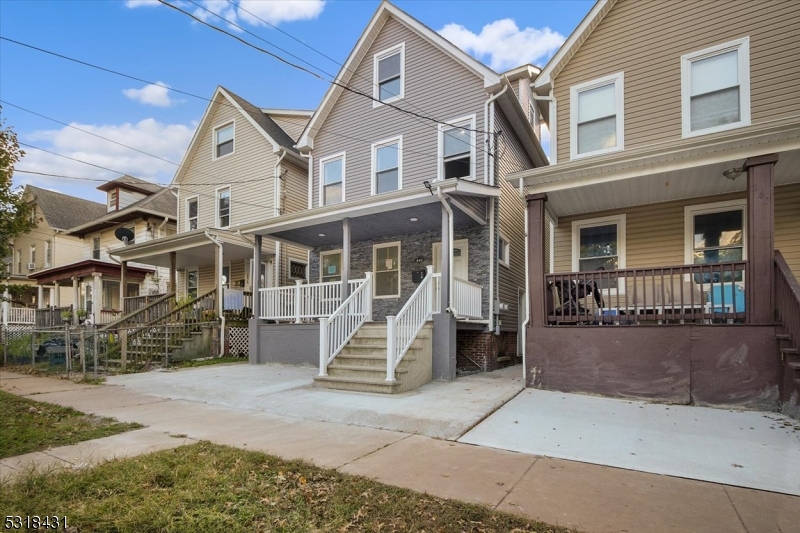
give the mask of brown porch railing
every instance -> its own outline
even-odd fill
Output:
[[[114,322],[105,325],[103,329],[112,329],[123,326],[145,324],[169,313],[173,307],[173,301],[174,293],[168,293],[146,306],[129,314],[126,314]]]
[[[800,282],[795,278],[781,253],[775,250],[775,304],[777,312],[777,319],[781,322],[794,346],[800,345]]]
[[[62,313],[68,311],[72,314],[73,310],[72,304],[71,306],[42,308],[35,310],[35,324],[37,328],[46,328],[59,327],[68,323],[72,320],[65,321],[62,317]]]
[[[743,287],[747,261],[699,265],[694,265],[555,274],[545,275],[546,322],[551,325],[632,325],[644,322],[657,324],[694,322],[711,324],[720,323],[744,323],[746,302]]]
[[[158,294],[154,294],[131,297],[124,297],[123,315],[127,315],[147,306],[166,296],[165,292]]]

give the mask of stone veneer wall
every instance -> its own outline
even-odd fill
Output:
[[[421,233],[389,236],[380,239],[352,242],[350,267],[351,279],[362,279],[365,272],[372,272],[373,245],[400,241],[401,297],[395,298],[377,299],[373,300],[373,316],[375,320],[384,320],[386,316],[396,314],[406,302],[418,285],[412,281],[412,270],[424,269],[426,265],[433,265],[433,244],[441,241],[441,231],[432,231]],[[488,316],[489,304],[489,256],[488,252],[489,232],[488,225],[455,230],[455,240],[468,239],[468,273],[469,281],[479,284],[483,287],[483,296],[482,313],[485,320]],[[309,277],[311,283],[320,283],[319,262],[319,255],[321,251],[340,249],[341,245],[315,248],[310,254]],[[417,257],[423,258],[421,263],[414,262]]]

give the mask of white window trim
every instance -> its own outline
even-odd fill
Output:
[[[189,204],[192,200],[197,202],[197,217],[198,222],[197,229],[200,229],[199,221],[200,209],[199,195],[193,195],[185,199],[184,206],[184,214],[185,212],[184,221],[184,225],[185,231],[191,231],[190,229]]]
[[[372,271],[373,275],[373,299],[383,299],[400,298],[402,291],[402,263],[401,258],[402,250],[401,241],[396,241],[387,243],[375,244],[373,246]],[[376,262],[377,250],[383,248],[389,248],[392,247],[398,247],[398,266],[397,270],[398,274],[398,293],[393,295],[376,295],[377,286],[376,277],[377,272],[376,267],[377,263]]]
[[[226,157],[234,155],[236,150],[236,123],[235,119],[224,123],[214,127],[212,131],[212,160],[214,161],[226,158]],[[232,125],[233,127],[233,150],[231,153],[221,156],[217,157],[217,131],[225,128]]]
[[[509,239],[501,232],[499,232],[498,239],[498,263],[503,266],[507,268],[511,268],[510,264],[511,248],[511,243]],[[505,242],[507,246],[504,254],[503,251],[502,242]]]
[[[196,274],[197,285],[195,288],[197,292],[197,297],[201,296],[200,291],[200,284],[199,267],[190,267],[185,269],[184,292],[184,296],[187,297],[189,296],[189,285],[188,281],[190,272],[195,272]]]
[[[320,207],[325,206],[324,201],[324,193],[323,195],[324,184],[323,177],[324,179],[323,169],[325,163],[341,158],[342,160],[342,199],[340,203],[344,203],[346,200],[345,189],[346,179],[346,150],[320,159],[318,163],[319,164],[318,189],[319,196],[318,203]],[[337,204],[329,204],[333,206]]]
[[[618,270],[622,270],[626,268],[626,214],[615,215],[588,219],[577,220],[572,222],[572,272],[579,272],[580,264],[580,229],[582,228],[608,225],[614,222],[617,226]],[[621,294],[624,290],[624,283],[619,287]]]
[[[745,37],[681,56],[681,94],[682,134],[683,138],[699,136],[747,126],[751,125],[750,92],[750,70],[749,37]],[[734,50],[738,50],[738,59],[740,110],[740,121],[695,131],[691,131],[690,101],[691,62],[710,57]]]
[[[381,107],[385,104],[395,102],[404,98],[405,76],[405,41],[392,47],[376,53],[373,57],[373,108]],[[398,50],[400,53],[400,94],[390,98],[384,101],[380,101],[380,88],[378,78],[378,69],[379,61],[384,58],[395,54]]]
[[[319,255],[319,275],[320,283],[324,283],[323,279],[324,275],[322,268],[323,262],[323,257],[327,255],[342,254],[343,259],[343,249],[335,249],[333,250],[329,250],[321,251]],[[342,266],[340,263],[340,273]]]
[[[470,176],[462,179],[477,180],[477,175],[476,170],[477,166],[476,155],[477,152],[476,147],[477,140],[476,131],[476,114],[472,114],[445,121],[447,124],[438,124],[438,155],[437,181],[444,181],[444,161],[443,148],[444,134],[445,130],[468,122],[471,136],[470,165]]]
[[[287,266],[288,270],[287,274],[287,278],[293,280],[308,279],[309,271],[308,266],[308,262],[295,259],[289,259]],[[305,271],[304,269],[305,275],[302,277],[298,277],[292,276],[291,267],[291,263],[301,264],[305,266]]]
[[[398,186],[397,190],[402,190],[403,174],[403,135],[397,136],[371,144],[371,195],[377,195],[377,181],[376,177],[377,169],[377,149],[396,143],[398,144]]]
[[[44,265],[46,269],[52,266],[52,244],[50,240],[45,240],[44,245]]]
[[[742,223],[743,227],[743,260],[747,260],[747,248],[748,244],[747,227],[747,208],[745,199],[733,200],[703,204],[687,205],[684,209],[684,227],[685,231],[684,240],[685,257],[684,260],[686,265],[693,265],[693,256],[694,248],[693,244],[694,224],[694,217],[698,215],[729,211],[737,209],[741,209],[743,213]]]
[[[570,155],[572,160],[580,159],[624,150],[624,71],[579,84],[570,87]],[[615,87],[616,131],[617,143],[615,147],[607,148],[578,154],[578,98],[580,93],[589,90],[611,84],[612,82]]]
[[[232,222],[232,189],[230,184],[228,185],[222,186],[215,189],[215,214],[214,227],[218,229],[225,229],[230,227]],[[220,226],[219,200],[220,198],[219,193],[227,189],[229,192],[229,203],[228,214],[229,224],[226,226]],[[199,212],[199,204],[198,206],[198,214]]]

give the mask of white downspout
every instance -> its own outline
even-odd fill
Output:
[[[163,222],[159,225],[158,230],[160,236],[161,232],[168,222],[170,218],[166,217],[165,216]]]
[[[313,156],[311,153],[305,154],[300,151],[300,156],[308,160],[308,184],[307,188],[308,200],[308,209],[311,209],[313,206],[312,196],[313,186]]]
[[[557,163],[557,102],[554,93],[554,84],[551,84],[551,88],[549,92],[549,96],[540,96],[535,93],[535,91],[532,91],[532,96],[535,101],[546,101],[550,103],[550,119],[547,125],[550,132],[549,156],[550,164],[553,165]]]
[[[494,143],[493,138],[490,142],[489,132],[493,131],[494,121],[494,114],[489,112],[489,105],[506,92],[508,85],[506,85],[497,93],[491,96],[484,102],[484,124],[483,128],[484,132],[484,145],[486,153],[484,157],[484,184],[494,184],[489,181],[490,170],[489,161],[489,154]]]
[[[222,357],[224,353],[225,332],[226,322],[223,311],[223,301],[224,291],[222,281],[221,271],[223,263],[223,245],[205,229],[204,232],[207,238],[218,246],[218,263],[220,266],[219,276],[217,276],[217,311],[221,321],[220,334],[220,347],[218,356]]]
[[[275,163],[274,176],[274,216],[281,216],[281,211],[281,163],[287,153],[285,150],[282,150],[280,155]]]
[[[448,308],[444,311],[452,313],[454,317],[458,317],[456,309],[452,307],[453,293],[453,280],[454,244],[454,213],[442,194],[440,185],[437,189],[437,195],[448,214],[448,226],[449,246],[448,253],[449,257],[448,298]]]

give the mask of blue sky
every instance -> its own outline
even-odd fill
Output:
[[[283,64],[152,0],[104,1],[43,1],[1,0],[0,5],[0,34],[5,37],[207,98],[222,84],[260,107],[314,109],[329,84]],[[170,182],[175,166],[14,108],[11,103],[178,163],[208,102],[83,66],[0,40],[0,99],[4,100],[2,115],[18,134],[20,141],[112,169],[161,183]],[[462,1],[397,1],[396,5],[499,71],[527,62],[543,66],[589,10],[594,2]],[[337,74],[340,66],[252,17],[251,12],[340,63],[344,61],[377,7],[379,1],[329,1],[225,0],[193,0],[317,67],[317,71]],[[96,179],[112,179],[120,175],[26,148],[27,156],[17,165],[18,169]],[[100,201],[104,195],[93,189],[100,183],[16,173],[14,182],[21,185],[28,183]],[[185,10],[194,12],[262,47],[270,46],[210,15],[185,0],[171,0]]]

